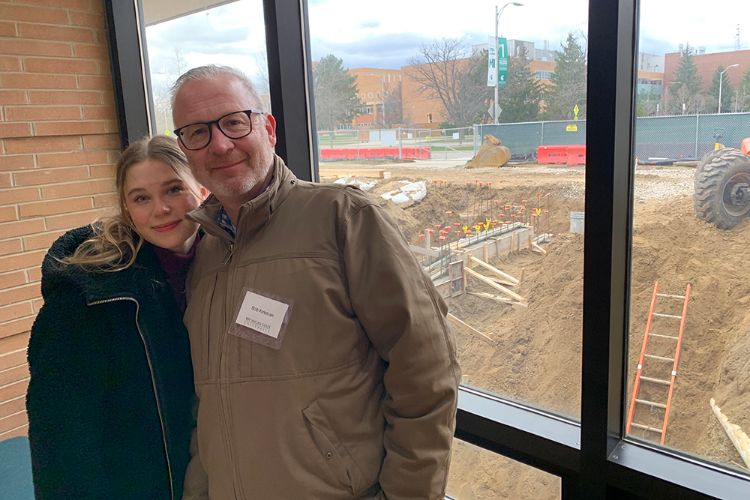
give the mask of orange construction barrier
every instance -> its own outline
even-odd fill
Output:
[[[379,148],[321,148],[319,158],[322,161],[350,160],[363,159],[431,159],[431,147],[381,147]]]
[[[586,160],[586,145],[546,145],[537,147],[537,163],[542,164],[584,165]]]

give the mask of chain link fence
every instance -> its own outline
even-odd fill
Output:
[[[568,121],[546,121],[519,123],[483,124],[460,128],[442,129],[399,128],[391,129],[318,131],[319,158],[323,161],[327,159],[320,151],[334,149],[346,149],[349,153],[346,159],[373,159],[372,151],[378,149],[385,158],[408,158],[410,154],[404,154],[405,148],[430,148],[429,158],[433,160],[449,160],[466,161],[472,158],[481,146],[484,136],[490,134],[500,139],[511,151],[513,159],[534,161],[538,145],[563,145],[586,144],[586,120]],[[713,114],[649,117],[637,117],[635,125],[635,156],[641,161],[656,160],[696,160],[713,150],[716,142],[733,147],[738,147],[742,139],[750,136],[750,113]]]

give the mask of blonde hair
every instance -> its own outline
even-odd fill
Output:
[[[72,255],[59,260],[65,264],[79,265],[87,270],[109,272],[115,272],[129,268],[134,262],[143,244],[143,240],[136,230],[126,208],[125,197],[125,184],[127,173],[133,165],[149,160],[160,161],[169,166],[181,179],[191,181],[193,178],[186,157],[173,138],[162,135],[158,135],[151,138],[146,137],[129,145],[122,154],[116,166],[116,187],[118,198],[119,211],[116,215],[101,219],[92,225],[94,235],[79,245]],[[193,191],[194,196],[199,197],[199,193]],[[192,190],[191,182],[187,182],[188,186]]]

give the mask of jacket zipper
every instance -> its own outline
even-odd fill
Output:
[[[153,392],[156,403],[162,434],[162,438],[169,478],[170,498],[175,500],[173,481],[172,467],[169,455],[166,437],[165,425],[161,406],[156,385],[154,371],[152,361],[146,343],[145,337],[140,326],[139,319],[140,304],[137,300],[131,297],[116,297],[103,300],[95,301],[88,304],[90,306],[119,301],[132,301],[136,306],[136,326],[141,339],[149,368]]]

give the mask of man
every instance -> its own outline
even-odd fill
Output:
[[[398,229],[379,206],[355,188],[300,182],[275,154],[275,119],[261,111],[261,103],[249,80],[234,68],[207,66],[191,70],[179,78],[173,89],[173,116],[179,141],[197,179],[214,194],[190,216],[202,225],[206,233],[199,246],[188,283],[189,303],[185,318],[191,340],[198,407],[197,450],[186,477],[186,498],[256,499],[443,498],[449,463],[459,378],[454,342],[446,324],[446,306],[421,270]]]

